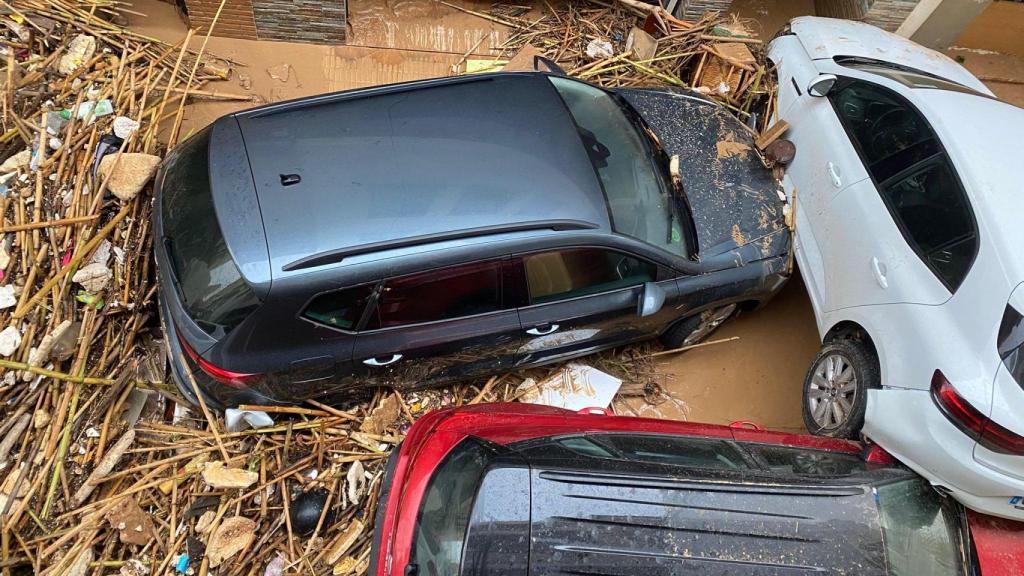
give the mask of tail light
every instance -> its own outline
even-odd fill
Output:
[[[214,380],[222,384],[238,389],[242,389],[247,388],[252,380],[259,376],[259,374],[233,372],[217,366],[202,358],[188,343],[184,338],[179,330],[177,332],[179,341],[183,349],[192,361],[197,364],[202,371]]]
[[[1024,456],[1024,436],[1019,435],[993,422],[959,395],[940,370],[936,370],[931,381],[931,391],[933,399],[945,416],[959,429],[988,449],[997,452]]]

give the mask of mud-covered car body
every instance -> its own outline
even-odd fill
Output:
[[[389,462],[378,507],[369,575],[380,576],[599,574],[724,574],[978,574],[1013,574],[1024,565],[1024,557],[1007,544],[1024,534],[1024,526],[965,512],[954,500],[940,496],[926,482],[877,448],[865,452],[853,442],[753,429],[615,416],[599,410],[574,412],[538,405],[492,403],[429,413],[415,424]]]
[[[213,406],[345,400],[362,388],[425,386],[521,367],[549,363],[665,334],[681,321],[726,306],[755,307],[773,296],[788,276],[789,232],[783,220],[784,197],[753,149],[751,135],[723,107],[675,89],[606,91],[576,80],[539,73],[507,73],[423,81],[326,95],[258,108],[223,117],[173,151],[158,174],[154,220],[161,306],[173,372],[180,391],[194,402],[197,388]],[[673,184],[669,167],[671,154],[680,155],[681,189]]]

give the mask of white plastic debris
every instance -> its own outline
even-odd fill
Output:
[[[264,411],[246,410],[242,410],[231,408],[225,410],[226,427],[229,432],[240,432],[250,427],[255,428],[271,427],[274,423],[273,419]]]
[[[596,59],[609,58],[614,55],[614,50],[612,44],[607,41],[597,39],[593,39],[586,47],[586,53],[589,58]]]
[[[69,43],[66,54],[62,55],[58,63],[58,70],[61,74],[66,75],[70,74],[89,60],[95,52],[96,46],[96,41],[94,37],[84,34],[79,34]]]
[[[118,138],[125,139],[140,128],[140,123],[132,119],[125,116],[117,116],[113,122],[113,132]]]
[[[9,157],[0,164],[0,172],[5,173],[13,171],[28,165],[30,163],[32,154],[30,149],[27,148]]]
[[[111,271],[104,263],[97,262],[88,265],[78,270],[72,278],[72,281],[81,285],[88,291],[95,293],[104,289],[107,285],[112,275]]]
[[[5,309],[13,306],[17,304],[17,298],[15,286],[12,283],[4,286],[0,287],[0,309]]]
[[[90,259],[89,264],[106,264],[109,258],[113,246],[109,240],[103,240],[97,248]]]
[[[528,380],[523,382],[517,391],[522,402],[559,407],[575,411],[587,408],[607,408],[622,384],[621,380],[585,364],[569,363],[559,372],[539,382]]]
[[[20,347],[21,341],[21,333],[15,326],[9,326],[0,332],[0,356],[9,357]]]

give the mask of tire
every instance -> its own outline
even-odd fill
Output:
[[[696,344],[706,339],[723,324],[737,314],[738,308],[737,304],[730,304],[718,308],[707,310],[699,314],[682,319],[668,329],[660,338],[662,345],[667,349],[673,349]]]
[[[802,412],[805,425],[811,434],[858,440],[864,423],[868,390],[880,388],[880,370],[876,355],[863,341],[854,339],[838,339],[824,344],[808,371],[804,382],[802,400]]]

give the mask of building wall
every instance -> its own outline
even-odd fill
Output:
[[[698,20],[705,12],[715,11],[723,13],[727,12],[732,4],[732,0],[680,0],[675,11],[677,16],[687,20]]]
[[[214,30],[214,35],[257,40],[274,40],[330,44],[341,44],[345,42],[346,26],[346,0],[224,0],[224,5]],[[186,0],[190,25],[203,34],[212,22],[222,0]]]
[[[820,16],[858,20],[862,21],[892,32],[896,31],[918,3],[918,0],[815,0],[816,13]]]

